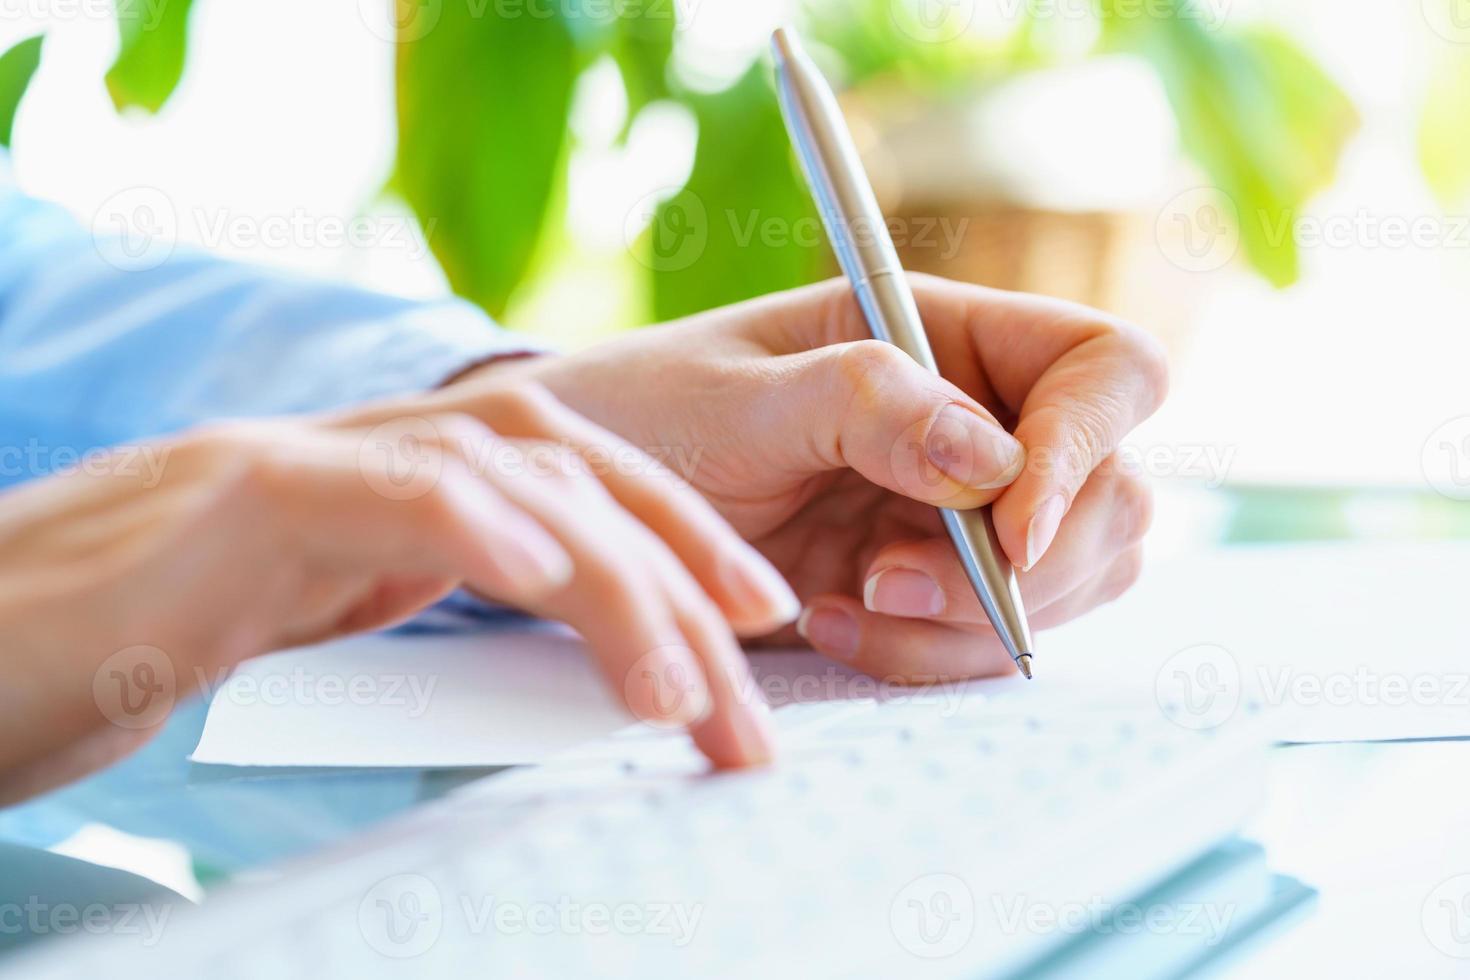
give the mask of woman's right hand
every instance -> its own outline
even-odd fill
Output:
[[[796,615],[796,600],[778,574],[691,489],[645,454],[570,411],[539,388],[505,391],[484,422],[461,415],[415,415],[413,404],[371,406],[327,420],[249,422],[204,429],[144,447],[157,468],[139,467],[137,449],[90,456],[83,466],[0,495],[0,632],[8,683],[0,691],[0,799],[18,799],[106,764],[157,728],[111,724],[95,683],[112,657],[138,648],[162,655],[181,686],[253,655],[399,622],[463,584],[494,600],[570,624],[583,635],[614,691],[636,717],[663,725],[688,726],[701,750],[720,767],[764,762],[773,750],[767,719],[734,632],[767,633]]]

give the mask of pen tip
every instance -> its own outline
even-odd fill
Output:
[[[1029,680],[1032,679],[1031,658],[1030,654],[1023,654],[1017,658],[1016,663],[1024,677]]]

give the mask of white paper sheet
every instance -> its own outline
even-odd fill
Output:
[[[282,767],[448,767],[526,764],[628,725],[631,719],[612,699],[576,636],[556,628],[491,628],[477,633],[421,636],[372,635],[276,653],[246,662],[213,693],[206,723],[191,760],[205,764]],[[771,704],[891,695],[893,688],[807,651],[764,651],[755,658],[755,676],[762,692]]]
[[[1258,703],[1281,713],[1286,737],[1297,742],[1470,736],[1470,544],[1430,545],[1336,545],[1225,549],[1152,566],[1132,593],[1108,608],[1039,637],[1038,678],[1031,686],[1001,685],[1044,701],[1048,692],[1090,686],[1166,702],[1183,691],[1197,695],[1184,724],[1214,723]],[[247,663],[215,694],[194,761],[239,766],[483,766],[529,763],[627,724],[573,636],[561,631],[520,631],[446,636],[372,636],[280,653]],[[757,677],[772,702],[882,695],[892,690],[808,652],[754,655]]]
[[[435,767],[507,765],[539,760],[558,750],[626,725],[626,717],[604,692],[600,679],[587,665],[579,640],[561,631],[522,631],[488,634],[411,636],[373,635],[272,654],[245,663],[213,695],[206,723],[192,758],[195,762],[242,766],[410,766]]]

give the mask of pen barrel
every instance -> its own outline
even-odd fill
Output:
[[[1012,659],[1035,652],[1014,567],[1005,557],[988,507],[963,511],[940,508],[944,524],[964,567],[966,576]],[[901,273],[882,272],[855,284],[856,295],[872,332],[879,339],[894,344],[927,369],[939,374],[913,295]]]
[[[939,373],[917,306],[870,184],[833,93],[793,35],[782,29],[773,38],[779,97],[791,136],[834,250],[874,337],[899,347],[925,369]],[[972,586],[1007,651],[1017,662],[1034,651],[1014,569],[998,541],[988,508],[958,511],[941,508],[942,519]]]

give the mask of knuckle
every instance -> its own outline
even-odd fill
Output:
[[[185,450],[205,472],[218,475],[222,486],[243,492],[270,495],[280,490],[288,478],[280,447],[285,441],[282,431],[260,423],[230,421],[198,429],[186,435],[184,441]]]
[[[455,485],[459,478],[452,470],[445,470],[422,495],[409,499],[408,503],[414,508],[418,522],[427,530],[438,532],[451,532],[460,522],[461,512],[460,504],[461,492]]]
[[[1151,333],[1133,324],[1121,321],[1113,321],[1106,324],[1106,329],[1126,355],[1142,395],[1147,414],[1151,414],[1162,404],[1168,393],[1170,373],[1167,352],[1161,341]]]
[[[640,606],[645,602],[643,595],[648,576],[636,560],[610,545],[583,538],[576,549],[579,578],[584,578],[589,586],[599,591],[609,605],[626,608]]]
[[[437,437],[440,448],[463,458],[472,455],[474,446],[491,440],[495,434],[493,430],[473,415],[460,412],[447,412],[432,414],[425,419]]]
[[[519,381],[513,384],[498,388],[486,395],[482,405],[488,416],[506,424],[523,427],[529,426],[542,419],[555,410],[560,404],[550,392],[541,384],[529,381]]]
[[[907,356],[895,346],[875,339],[868,339],[841,345],[836,355],[834,365],[839,377],[846,388],[862,398],[872,401],[886,386],[889,378],[909,364]]]
[[[1151,488],[1143,479],[1131,474],[1120,474],[1114,478],[1113,495],[1117,523],[1121,530],[1123,540],[1130,545],[1137,543],[1144,537],[1152,525],[1154,510],[1154,498]]]

